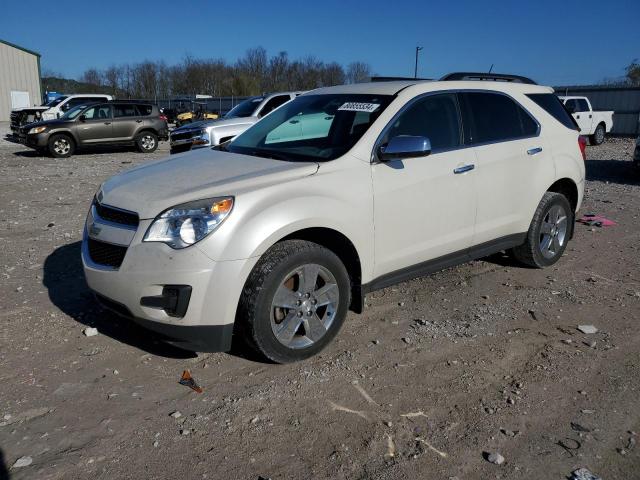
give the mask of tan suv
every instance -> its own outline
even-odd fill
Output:
[[[22,143],[43,153],[47,152],[54,157],[70,157],[76,150],[91,147],[109,145],[135,145],[142,153],[149,153],[157,150],[158,140],[168,140],[168,127],[166,117],[159,112],[157,106],[143,102],[121,101],[112,101],[104,103],[89,103],[78,105],[70,109],[59,119],[28,124],[21,128],[19,138]]]
[[[338,332],[349,309],[360,312],[367,292],[506,249],[526,265],[542,268],[554,264],[561,257],[573,232],[575,213],[582,202],[585,172],[578,130],[550,87],[538,86],[521,77],[499,76],[480,81],[471,74],[455,74],[436,82],[408,81],[337,86],[308,92],[275,110],[228,144],[211,149],[202,149],[136,168],[111,178],[99,188],[87,219],[81,256],[88,285],[106,306],[165,336],[173,344],[199,351],[229,350],[233,338],[241,337],[273,362],[288,362],[309,357],[324,348]]]

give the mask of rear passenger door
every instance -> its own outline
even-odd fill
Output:
[[[551,185],[555,173],[554,164],[542,137],[538,123],[529,112],[511,97],[503,93],[482,91],[460,93],[463,120],[465,127],[465,145],[472,146],[476,159],[475,177],[477,195],[476,222],[473,244],[477,246],[489,242],[516,240],[518,235],[527,232],[535,209],[545,188]]]
[[[113,136],[115,141],[128,141],[133,139],[138,128],[143,121],[140,117],[135,104],[129,104],[123,103],[121,104],[113,104]]]

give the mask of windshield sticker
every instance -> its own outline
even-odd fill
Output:
[[[347,102],[338,108],[338,111],[346,111],[365,112],[372,113],[377,110],[380,104],[369,103],[353,102]]]

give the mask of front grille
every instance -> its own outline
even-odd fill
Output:
[[[171,139],[172,141],[183,140],[187,140],[199,134],[199,131],[187,131],[185,132],[172,133],[171,135]]]
[[[125,225],[137,227],[139,223],[139,219],[137,214],[113,208],[100,204],[96,201],[94,205],[98,216],[103,219],[110,222]]]
[[[88,238],[88,249],[89,255],[92,261],[97,264],[117,268],[122,264],[127,250],[127,246],[121,246],[103,242]]]

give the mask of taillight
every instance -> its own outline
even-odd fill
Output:
[[[579,147],[584,161],[586,161],[586,148],[587,142],[586,137],[582,136],[579,136],[578,141]]]
[[[162,114],[159,116],[160,120],[168,121],[168,117],[166,115]]]

